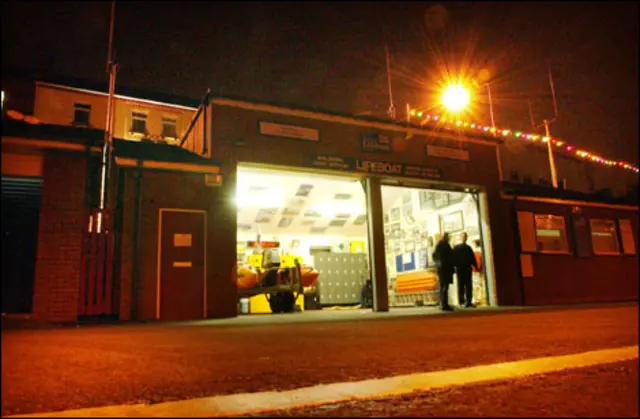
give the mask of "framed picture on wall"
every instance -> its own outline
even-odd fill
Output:
[[[431,236],[427,237],[427,243],[429,248],[431,248],[435,246],[436,241],[434,236]]]
[[[419,191],[419,206],[421,211],[425,211],[431,209],[432,205],[431,204],[432,201],[430,192],[424,191]]]
[[[404,191],[402,196],[402,200],[403,204],[406,204],[411,202],[411,192],[409,191]]]
[[[401,234],[400,223],[396,223],[389,225],[389,227],[390,232],[389,237],[397,239],[401,238],[402,232]]]
[[[415,242],[411,241],[405,241],[404,246],[405,253],[410,253],[415,251],[416,250],[415,246]]]
[[[437,191],[439,192],[434,192],[433,199],[433,205],[435,209],[438,209],[443,208],[449,206],[449,193],[444,191]]]
[[[390,212],[390,221],[393,222],[398,222],[400,219],[401,213],[400,208],[396,207],[394,208],[392,208]]]
[[[461,231],[464,229],[464,222],[462,209],[451,213],[447,214],[441,216],[441,231],[449,233],[453,233]]]
[[[403,205],[402,208],[402,213],[405,218],[412,217],[413,217],[413,207],[412,203],[409,202],[409,203]]]

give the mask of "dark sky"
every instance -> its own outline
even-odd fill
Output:
[[[558,100],[559,118],[552,128],[553,135],[606,156],[638,164],[638,2],[413,2],[143,2],[129,1],[116,4],[115,46],[119,63],[118,84],[199,98],[209,86],[216,93],[342,112],[383,115],[388,105],[384,47],[387,42],[391,55],[394,99],[400,116],[404,115],[405,102],[424,109],[434,106],[437,88],[446,73],[477,76],[482,69],[489,70],[497,125],[516,130],[531,128],[527,99],[531,99],[536,122],[554,115],[547,74],[547,64],[552,69]],[[35,67],[50,72],[106,82],[105,68],[110,2],[29,2],[7,1],[2,3],[2,66]],[[489,124],[487,99],[480,89],[469,119]]]

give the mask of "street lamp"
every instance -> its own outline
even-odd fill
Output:
[[[444,91],[442,95],[442,103],[447,110],[454,113],[458,113],[466,109],[470,102],[470,91],[461,84],[455,84],[453,85],[449,85]]]

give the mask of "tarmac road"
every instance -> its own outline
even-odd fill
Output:
[[[389,318],[325,322],[261,323],[236,325],[223,322],[201,322],[199,326],[184,324],[161,324],[89,327],[37,330],[2,330],[2,415],[52,411],[119,404],[168,401],[221,394],[291,389],[319,384],[440,370],[557,355],[573,354],[593,350],[638,345],[638,305],[628,304],[602,307],[531,310],[512,312],[467,311],[448,315]]]
[[[248,417],[473,417],[638,417],[638,361],[627,361],[554,373],[525,377],[514,380],[499,381],[491,383],[447,388],[395,397],[364,401],[355,401],[309,408],[270,412],[265,415],[254,415]]]

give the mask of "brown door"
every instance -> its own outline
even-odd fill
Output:
[[[160,250],[159,300],[158,304],[160,320],[186,320],[201,319],[205,317],[205,213],[170,210],[160,210],[161,239]]]

